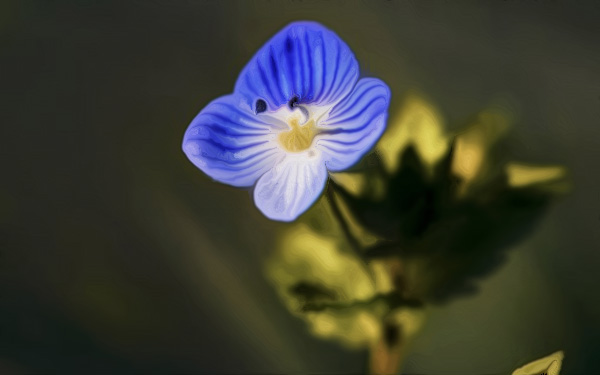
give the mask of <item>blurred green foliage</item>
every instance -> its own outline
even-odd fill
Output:
[[[512,114],[500,108],[489,108],[474,116],[471,122],[456,134],[446,134],[441,117],[432,105],[418,95],[410,94],[406,98],[397,118],[390,122],[375,151],[367,156],[350,172],[333,174],[322,200],[286,232],[267,266],[267,273],[289,310],[307,321],[316,336],[336,339],[351,347],[372,346],[382,340],[395,341],[385,333],[395,328],[404,342],[420,325],[424,314],[422,307],[429,303],[437,304],[476,291],[476,280],[487,275],[503,262],[507,250],[530,234],[548,206],[557,196],[568,190],[565,168],[553,166],[539,167],[508,162],[506,158],[503,139],[511,125]]]

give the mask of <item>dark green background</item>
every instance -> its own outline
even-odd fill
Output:
[[[149,1],[4,1],[0,3],[0,119],[1,123],[0,248],[0,373],[26,372],[59,373],[177,372],[198,373],[356,373],[362,370],[366,356],[311,337],[302,323],[287,313],[261,274],[262,262],[282,224],[269,222],[254,207],[247,192],[212,182],[188,162],[179,148],[184,130],[196,113],[213,98],[230,92],[241,68],[269,37],[292,20],[318,20],[338,33],[353,49],[365,74],[382,78],[393,89],[391,116],[397,112],[403,93],[415,89],[427,94],[453,129],[498,97],[509,98],[519,110],[511,148],[514,160],[567,165],[574,184],[573,192],[553,207],[529,239],[511,251],[508,263],[481,284],[481,293],[433,310],[407,361],[406,373],[457,374],[509,373],[519,365],[559,349],[565,349],[564,375],[600,372],[600,271],[600,6],[593,2],[517,1],[460,3],[404,1],[359,2],[269,1],[257,2]]]

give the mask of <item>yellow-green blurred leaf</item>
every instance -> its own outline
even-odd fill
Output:
[[[381,335],[381,317],[385,314],[386,308],[382,302],[377,302],[373,305],[367,306],[352,306],[342,309],[329,309],[318,312],[309,312],[304,317],[309,324],[311,333],[318,337],[325,339],[332,339],[338,341],[345,346],[349,348],[363,348],[368,346],[377,341]]]
[[[331,179],[337,184],[341,186],[347,191],[353,195],[360,196],[365,190],[367,182],[365,174],[355,173],[347,173],[341,172],[339,173],[330,173]]]
[[[396,312],[407,309],[418,310],[419,302],[405,299],[394,293],[393,275],[397,267],[394,263],[386,260],[375,260],[366,264],[349,244],[344,234],[329,210],[326,199],[321,199],[301,220],[284,232],[275,251],[267,261],[265,273],[276,289],[281,299],[290,311],[307,322],[312,333],[320,338],[336,340],[349,348],[367,347],[380,340],[382,333],[382,326],[386,317],[392,319]]]
[[[506,165],[506,171],[509,185],[516,188],[520,187],[535,186],[539,188],[546,188],[561,191],[568,189],[568,184],[565,180],[567,173],[566,167],[560,166],[537,166],[512,162]]]
[[[349,251],[345,251],[344,244],[340,233],[334,232],[328,235],[317,232],[301,221],[289,229],[282,237],[278,248],[267,261],[266,275],[275,286],[281,298],[290,311],[306,320],[312,333],[319,337],[338,340],[349,347],[364,347],[378,338],[380,315],[384,313],[385,307],[379,302],[364,304],[377,294],[375,283],[360,259]],[[329,302],[344,308],[321,308],[307,311],[305,307],[323,302]]]
[[[377,150],[387,170],[392,173],[398,169],[400,162],[400,156],[404,149],[411,144],[415,146],[420,157],[429,170],[441,159],[448,149],[449,141],[445,133],[442,117],[434,106],[417,94],[412,93],[407,96],[398,115],[388,123],[388,127],[377,145]]]
[[[465,193],[471,184],[488,176],[492,165],[490,155],[490,151],[497,141],[501,139],[507,132],[510,126],[510,117],[499,110],[490,109],[482,111],[478,114],[473,122],[457,135],[455,140],[454,155],[452,163],[452,172],[462,180],[460,193]]]
[[[334,293],[336,302],[351,302],[368,299],[374,296],[375,292],[374,284],[360,260],[349,252],[343,251],[339,244],[339,239],[332,236],[326,236],[311,230],[305,223],[298,223],[283,235],[277,250],[267,264],[267,274],[284,296],[286,302],[292,311],[300,310],[301,304],[296,297],[290,298],[290,290],[300,282],[313,285],[321,285]]]
[[[564,355],[563,351],[558,351],[548,356],[527,364],[515,370],[511,375],[559,375]]]

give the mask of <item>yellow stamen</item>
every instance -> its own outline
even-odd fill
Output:
[[[289,123],[292,130],[280,133],[278,137],[278,141],[282,145],[284,149],[290,152],[298,152],[306,150],[310,147],[315,136],[318,132],[315,126],[315,121],[311,119],[302,125],[299,124],[299,120],[297,117],[290,119]]]

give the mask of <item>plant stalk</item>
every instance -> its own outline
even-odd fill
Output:
[[[399,336],[400,328],[398,327],[386,327],[386,332],[382,338],[375,344],[371,347],[369,355],[369,364],[368,375],[395,375],[400,371],[402,363],[404,351],[404,346],[401,337]],[[396,337],[391,337],[395,335],[399,335]]]

